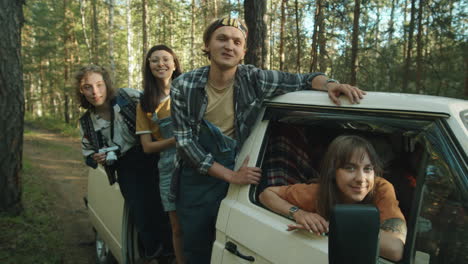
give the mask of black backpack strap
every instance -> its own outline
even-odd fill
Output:
[[[83,131],[83,137],[87,139],[89,143],[90,146],[86,146],[94,150],[96,152],[98,152],[100,148],[102,148],[104,144],[104,140],[101,132],[99,131],[96,132],[93,125],[89,111],[87,111],[79,120],[81,127]],[[91,156],[87,156],[85,161],[87,165],[93,168],[97,168],[97,163],[93,160]]]
[[[121,109],[120,114],[122,115],[125,122],[128,127],[133,134],[135,133],[136,129],[136,109],[137,103],[133,100],[131,96],[125,92],[125,89],[119,89],[117,101],[117,103]]]

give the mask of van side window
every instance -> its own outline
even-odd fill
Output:
[[[426,172],[422,195],[421,211],[417,219],[417,228],[415,250],[416,263],[445,264],[468,263],[468,224],[467,203],[463,204],[462,190],[460,185],[455,182],[455,177],[447,161],[442,157],[433,151],[426,168]]]

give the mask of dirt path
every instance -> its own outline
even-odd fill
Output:
[[[82,198],[86,195],[87,183],[87,174],[88,170],[82,160],[80,144],[78,139],[70,138],[45,130],[28,127],[26,128],[34,133],[26,133],[24,139],[24,157],[33,163],[35,168],[39,168],[35,174],[47,182],[46,186],[56,199],[55,213],[59,218],[64,231],[63,244],[66,251],[64,264],[82,264],[95,263],[94,236],[91,225],[88,219],[88,214]]]

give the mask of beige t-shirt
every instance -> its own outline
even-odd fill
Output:
[[[152,133],[151,134],[154,139],[160,140],[164,139],[161,134],[158,123],[157,123],[152,120],[154,113],[148,113],[143,111],[140,104],[138,104],[136,114],[136,135],[148,134]],[[158,119],[162,119],[171,116],[170,109],[171,101],[169,96],[168,96],[162,100],[154,112],[157,114]]]
[[[218,89],[212,85],[208,82],[205,88],[208,98],[208,104],[207,109],[205,113],[204,118],[218,127],[224,135],[235,138],[234,120],[234,83],[232,83],[228,86],[222,89]]]

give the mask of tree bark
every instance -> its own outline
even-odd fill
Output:
[[[113,36],[114,22],[114,0],[108,0],[109,15],[108,22],[109,29],[108,30],[108,49],[109,55],[110,73],[113,78],[115,71],[116,67],[114,57],[114,40]]]
[[[405,62],[403,81],[402,90],[403,92],[407,92],[410,79],[410,74],[412,59],[413,36],[414,32],[414,23],[416,10],[415,4],[416,0],[411,0],[411,12],[410,23],[408,33],[408,43],[406,57],[406,64]]]
[[[299,25],[300,19],[298,4],[298,0],[295,0],[295,8],[296,36],[296,46],[297,50],[296,65],[296,72],[301,72],[301,33]]]
[[[321,0],[320,3],[320,11],[318,14],[318,21],[317,19],[318,27],[318,39],[317,37],[318,45],[318,70],[321,72],[326,72],[327,70],[327,59],[328,55],[326,47],[326,35],[325,37],[326,31],[324,13],[326,9],[324,8],[324,4]]]
[[[271,1],[270,2],[270,11],[269,28],[269,32],[268,36],[269,40],[269,48],[268,52],[269,62],[269,69],[273,69],[274,67],[274,53],[275,41],[273,29],[273,14],[275,13],[277,5],[275,3],[277,2]]]
[[[148,0],[142,0],[142,32],[143,40],[142,38],[143,44],[142,61],[144,61],[146,53],[148,49],[148,28],[147,26],[149,22],[148,13]]]
[[[281,3],[281,17],[280,36],[279,59],[280,65],[279,70],[282,71],[284,70],[284,65],[285,57],[284,53],[285,37],[285,30],[286,12],[287,0],[282,0]]]
[[[88,35],[87,36],[85,13],[84,0],[79,0],[80,6],[81,21],[83,32],[84,37],[85,39],[85,43],[87,48],[88,54],[88,58],[90,62],[92,59],[92,51],[90,41]]]
[[[170,5],[169,14],[169,39],[170,47],[174,47],[174,34],[175,36],[174,27],[174,12],[172,6],[173,8],[173,0],[170,0]]]
[[[207,13],[209,9],[209,5],[207,1],[208,0],[200,0],[200,7],[202,11],[204,24],[204,28],[206,28],[211,19],[209,17]]]
[[[191,26],[192,30],[191,31],[191,45],[190,54],[191,58],[190,63],[192,69],[194,69],[195,53],[195,35],[194,37],[195,31],[195,0],[192,0],[191,5]]]
[[[127,37],[127,77],[128,87],[132,87],[133,82],[132,81],[132,74],[134,71],[133,61],[134,61],[132,45],[133,33],[131,27],[131,0],[126,0],[126,6],[127,4],[126,13],[126,17]]]
[[[316,3],[315,13],[314,20],[314,25],[312,38],[311,53],[311,62],[309,70],[311,72],[315,72],[317,71],[318,59],[318,43],[319,25],[322,23],[320,22],[322,15],[321,16],[322,10],[322,0],[317,0]]]
[[[213,16],[215,19],[218,18],[218,4],[217,0],[213,0]]]
[[[407,18],[408,0],[402,0],[404,1],[403,16],[403,22],[402,26],[403,30],[403,57],[406,56],[407,50],[407,39],[408,31],[406,28]]]
[[[357,81],[357,62],[358,46],[359,28],[360,6],[360,0],[355,0],[354,14],[353,23],[352,44],[351,50],[350,79],[350,84],[354,86],[356,85]]]
[[[23,7],[24,1],[18,0],[10,0],[6,1],[0,1],[0,16],[3,22],[0,28],[0,48],[2,55],[0,58],[0,110],[2,114],[0,118],[0,161],[0,212],[6,212],[15,215],[19,214],[22,210],[21,196],[22,190],[20,173],[22,166],[23,132],[24,116],[24,101],[23,80],[21,56],[21,29],[24,20],[23,13]]]
[[[63,68],[64,72],[64,84],[61,90],[62,90],[64,98],[63,111],[64,119],[65,123],[70,124],[69,104],[68,99],[69,99],[68,94],[67,84],[70,77],[70,70],[69,66],[70,60],[70,51],[69,49],[71,37],[70,35],[69,18],[71,17],[71,13],[69,9],[67,0],[63,0],[64,24],[63,22],[64,28],[63,36],[64,46],[64,64]]]
[[[397,4],[398,6],[398,0],[392,0],[391,4],[391,8],[390,17],[388,25],[388,31],[389,33],[388,42],[391,46],[392,44],[393,36],[394,30],[395,32],[394,25],[394,20],[395,8]]]
[[[424,88],[422,81],[423,72],[422,55],[423,48],[422,37],[423,28],[422,24],[423,16],[423,6],[424,2],[423,0],[419,0],[418,19],[418,32],[416,42],[417,42],[416,73],[416,87],[417,93],[423,94],[425,89]]]
[[[93,43],[92,47],[93,53],[93,63],[98,64],[99,64],[99,28],[98,24],[97,5],[96,0],[92,0],[93,23]]]
[[[249,30],[247,41],[247,52],[245,58],[245,63],[254,65],[261,68],[265,68],[266,64],[265,65],[267,53],[266,46],[266,33],[267,29],[265,20],[266,4],[266,0],[245,0],[244,3],[245,17],[245,21]]]

